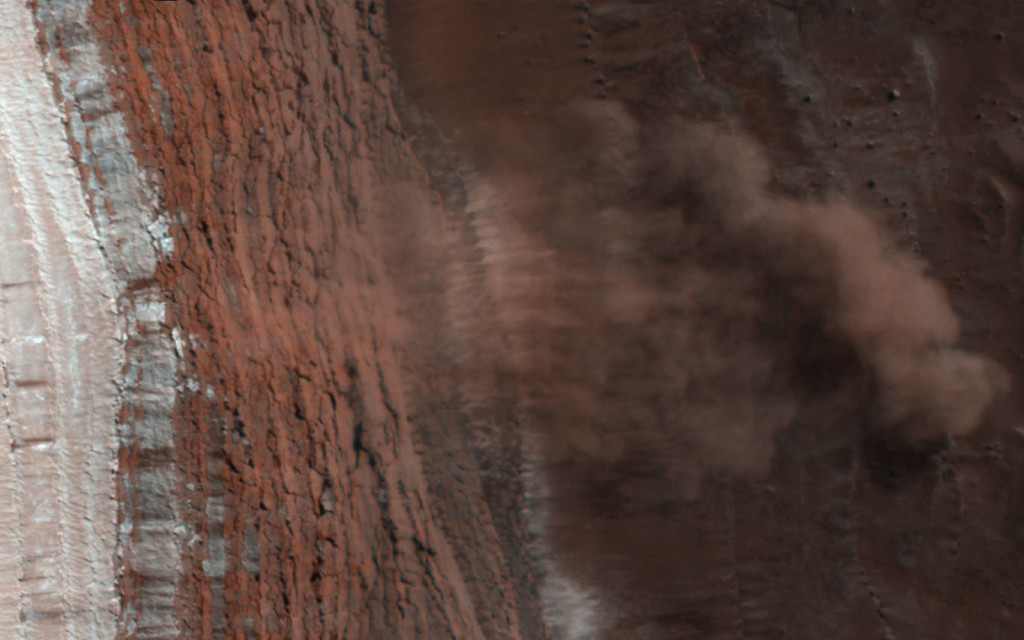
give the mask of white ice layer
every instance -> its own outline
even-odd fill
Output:
[[[131,580],[142,578],[146,584],[121,604],[118,633],[136,640],[164,640],[180,637],[180,620],[175,607],[176,589],[182,570],[182,549],[189,532],[182,525],[174,486],[177,480],[173,459],[175,440],[171,417],[179,387],[180,356],[167,329],[163,291],[154,278],[157,266],[173,249],[167,214],[159,208],[153,183],[133,156],[124,118],[106,89],[109,71],[102,62],[99,47],[89,27],[91,3],[80,0],[35,0],[33,6],[41,37],[50,45],[43,64],[64,99],[67,131],[78,145],[79,161],[93,168],[84,189],[114,282],[119,335],[124,337],[125,370],[118,383],[125,410],[119,426],[121,447],[146,460],[145,468],[122,469],[117,482],[126,497],[122,505],[118,552],[121,566]],[[153,95],[161,94],[156,82]]]
[[[0,0],[0,321],[0,363],[2,367],[0,417],[0,634],[5,638],[52,640],[107,640],[115,635],[119,607],[115,591],[117,409],[118,397],[115,382],[122,364],[114,285],[103,256],[65,136],[65,127],[38,49],[32,14],[23,0]]]

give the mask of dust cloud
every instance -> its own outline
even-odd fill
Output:
[[[804,202],[781,195],[772,185],[770,167],[755,143],[722,127],[673,122],[651,131],[641,127],[619,106],[606,103],[571,108],[537,122],[492,123],[470,143],[475,172],[469,175],[469,223],[482,256],[474,269],[449,265],[453,293],[448,300],[462,345],[457,366],[471,401],[515,393],[552,461],[569,460],[622,470],[641,495],[647,478],[692,496],[708,473],[760,474],[769,470],[778,433],[795,426],[834,423],[859,433],[875,432],[913,444],[969,433],[979,425],[988,406],[1007,386],[1005,374],[991,361],[958,348],[959,322],[943,289],[920,258],[897,249],[871,215],[842,200]]]

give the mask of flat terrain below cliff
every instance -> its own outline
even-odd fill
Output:
[[[1024,16],[1016,3],[870,2],[409,2],[390,3],[390,46],[416,123],[427,113],[437,129],[421,128],[415,141],[454,217],[475,228],[491,293],[512,320],[497,325],[514,340],[513,354],[546,364],[499,363],[521,376],[526,422],[548,439],[537,457],[548,478],[545,530],[559,568],[578,582],[576,606],[564,592],[545,603],[571,612],[548,615],[563,637],[656,638],[1013,638],[1020,616],[1021,436],[1022,282],[1024,252],[1019,167],[1024,149],[1020,32]],[[960,324],[957,348],[980,355],[1006,374],[985,413],[952,439],[907,437],[915,428],[889,419],[892,378],[859,337],[843,334],[843,303],[823,302],[811,290],[830,267],[827,249],[807,263],[772,255],[775,239],[739,234],[713,220],[737,206],[723,191],[746,192],[751,152],[768,168],[756,207],[810,208],[825,220],[840,201],[880,228],[886,254],[920,258],[922,279],[943,287]],[[894,315],[914,287],[872,285],[869,259],[847,274]],[[884,351],[891,354],[931,330],[932,320],[916,319]],[[609,275],[625,251],[631,272],[624,292]],[[928,382],[921,393],[927,404],[954,388]],[[685,431],[678,439],[649,434],[650,424]],[[684,270],[706,274],[714,291],[683,275]],[[759,366],[771,366],[770,382],[752,381]],[[767,274],[784,292],[751,284]],[[678,426],[702,420],[712,436]],[[710,144],[698,141],[708,123],[718,130]],[[502,348],[483,336],[480,349]],[[749,418],[751,430],[731,428]]]

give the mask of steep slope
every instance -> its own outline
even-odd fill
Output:
[[[391,103],[390,71],[384,57],[382,6],[372,2],[210,4],[133,2],[43,2],[33,8],[93,217],[118,284],[117,298],[128,338],[120,419],[120,630],[122,637],[411,638],[519,638],[516,593],[471,459],[451,447],[458,434],[421,452],[429,464],[455,467],[441,474],[462,512],[446,516],[468,537],[458,538],[441,529],[413,446],[400,365],[398,302],[381,261],[391,243],[387,225],[439,215],[423,170],[407,148]],[[456,431],[455,416],[445,413],[435,428]]]
[[[20,638],[560,638],[1013,638],[1020,621],[1021,370],[1021,70],[1023,13],[1014,2],[658,2],[470,0],[172,2],[40,0],[0,5],[0,28],[12,45],[0,57],[0,354],[5,375],[1,411],[10,452],[0,474],[0,591],[0,625]]]

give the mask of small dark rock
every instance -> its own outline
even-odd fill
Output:
[[[873,179],[869,179],[865,185],[869,188],[875,188],[876,184],[875,180]]]
[[[807,103],[811,103],[813,99],[812,98],[810,95],[808,95],[803,98],[803,102]]]
[[[891,102],[892,101],[899,99],[901,94],[900,94],[899,90],[895,89],[892,89],[888,94],[888,98]]]

